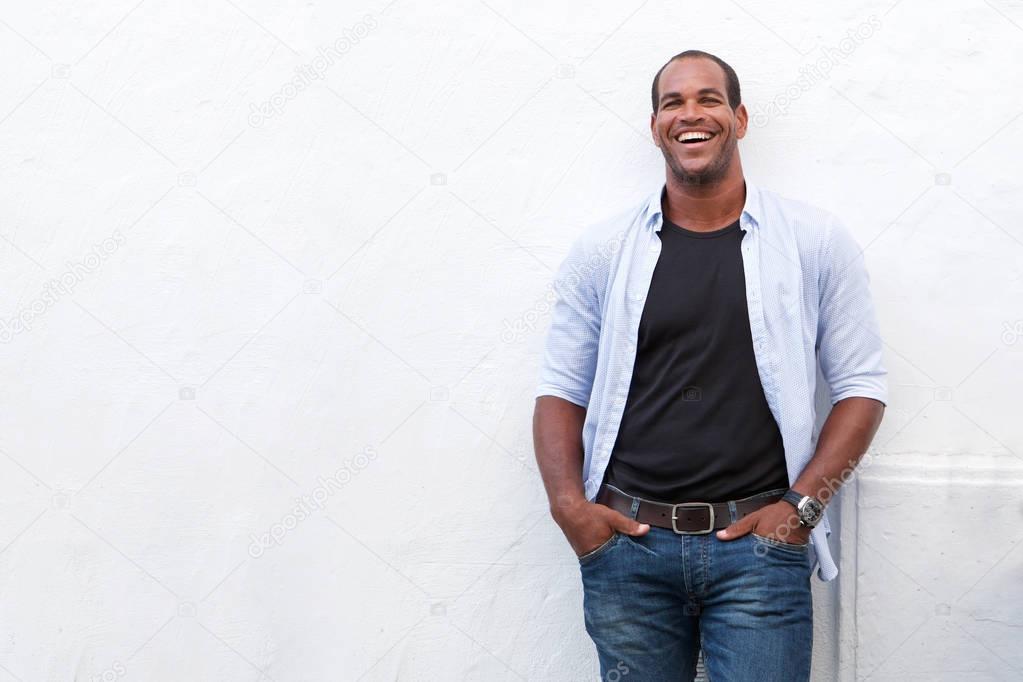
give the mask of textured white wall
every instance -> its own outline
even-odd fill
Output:
[[[693,46],[719,53],[738,69],[754,123],[742,148],[747,175],[760,184],[836,211],[865,247],[888,353],[893,400],[869,462],[834,518],[843,574],[835,584],[816,584],[816,680],[1005,680],[1022,678],[1023,442],[1016,396],[1023,362],[1023,238],[1018,203],[1023,101],[1016,65],[1023,61],[1023,6],[1013,1],[820,3],[744,0],[717,5],[650,1],[568,3],[461,0],[339,3],[259,0],[38,2],[0,4],[0,627],[0,680],[593,680],[597,662],[583,628],[577,563],[548,515],[531,449],[530,414],[552,272],[584,224],[630,203],[664,177],[662,162],[647,133],[650,77],[669,55]]]

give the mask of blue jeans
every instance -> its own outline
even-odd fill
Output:
[[[604,544],[579,558],[584,594],[585,628],[596,646],[603,682],[688,682],[694,679],[699,651],[703,651],[705,669],[710,682],[797,682],[809,680],[813,634],[810,577],[814,559],[812,548],[750,534],[723,542],[713,534],[683,535],[653,525],[645,536],[629,536],[617,532]]]

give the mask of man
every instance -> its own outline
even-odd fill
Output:
[[[692,680],[701,648],[708,677],[715,682],[809,680],[812,643],[811,572],[828,581],[838,574],[826,540],[831,528],[823,509],[869,447],[887,404],[887,375],[863,258],[847,229],[830,213],[756,187],[744,178],[737,143],[747,132],[748,116],[734,69],[717,57],[696,50],[675,55],[654,77],[650,128],[666,163],[666,181],[639,206],[581,233],[561,267],[534,414],[534,446],[553,516],[580,560],[586,629],[597,648],[602,674],[644,682]],[[832,409],[816,439],[814,396],[818,367],[830,390]]]

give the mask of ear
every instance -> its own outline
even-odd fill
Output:
[[[748,113],[744,104],[740,104],[737,108],[735,113],[736,117],[736,130],[738,139],[742,139],[746,135],[748,124]]]
[[[652,113],[651,112],[650,125],[651,136],[655,145],[660,149],[660,143],[659,138],[657,134],[656,127],[656,112]]]

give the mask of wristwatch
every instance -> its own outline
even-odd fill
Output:
[[[804,495],[790,488],[781,499],[790,503],[796,508],[800,522],[800,525],[811,528],[815,527],[823,515],[824,506],[822,502],[813,496]]]

